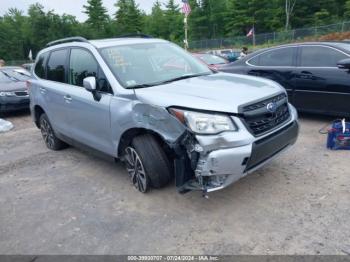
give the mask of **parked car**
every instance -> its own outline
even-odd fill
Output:
[[[238,60],[240,52],[235,52],[232,50],[221,50],[219,53],[220,56],[226,58],[229,62],[233,62],[237,60]]]
[[[35,63],[26,63],[21,66],[29,72],[31,72],[32,68],[34,64]]]
[[[29,96],[26,84],[26,81],[30,79],[30,73],[24,69],[20,67],[0,67],[0,112],[6,112],[27,109],[29,109]]]
[[[221,67],[220,70],[224,72],[243,74],[262,77],[274,80],[282,85],[287,90],[290,102],[300,111],[343,116],[350,116],[350,43],[346,42],[314,42],[312,43],[301,43],[285,45],[258,51],[249,55],[243,59],[229,65]]]
[[[215,55],[203,53],[193,53],[193,57],[194,56],[207,65],[210,69],[217,70],[223,65],[228,64],[229,62],[228,60],[222,57]]]
[[[212,50],[208,52],[207,53],[215,55],[222,57],[226,59],[230,62],[234,62],[234,61],[238,60],[238,59],[240,55],[240,51],[238,50],[228,49],[225,49],[221,50]]]
[[[146,192],[151,186],[158,188],[165,186],[174,176],[177,189],[182,193],[192,190],[201,190],[205,193],[224,188],[265,164],[295,143],[298,133],[297,112],[288,102],[286,92],[281,86],[273,81],[252,77],[213,72],[206,66],[180,47],[167,41],[156,39],[128,38],[97,40],[88,41],[83,38],[69,38],[50,43],[38,55],[33,73],[34,77],[30,82],[31,111],[35,123],[40,129],[47,147],[53,150],[62,149],[68,144],[87,147],[124,161],[132,182],[139,191]]]

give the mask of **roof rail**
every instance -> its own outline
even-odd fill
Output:
[[[50,42],[45,46],[48,47],[60,44],[72,42],[88,42],[88,40],[82,37],[76,36],[78,37],[70,37],[57,40]]]
[[[152,38],[154,37],[149,35],[137,33],[132,33],[130,34],[126,34],[118,36],[116,37],[119,38]]]

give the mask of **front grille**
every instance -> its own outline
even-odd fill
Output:
[[[16,91],[15,94],[17,96],[28,96],[28,92],[26,91]]]
[[[270,98],[253,104],[247,105],[242,107],[241,112],[243,116],[243,120],[250,131],[256,136],[262,135],[277,127],[281,125],[290,119],[290,115],[287,97],[284,93]],[[268,105],[271,103],[275,103],[276,107],[274,112],[270,112],[268,109]]]

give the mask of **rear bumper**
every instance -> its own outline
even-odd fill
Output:
[[[223,137],[215,139],[215,146],[220,149],[211,149],[209,144],[205,144],[209,138],[201,137],[197,138],[199,144],[203,146],[204,152],[199,159],[195,173],[197,178],[202,181],[203,190],[210,192],[224,188],[250,173],[251,173],[269,162],[296,142],[299,131],[299,126],[297,120],[297,114],[294,108],[290,106],[292,117],[290,121],[277,130],[260,138],[256,138],[248,134],[243,125],[239,124],[242,128],[240,132],[232,135],[230,142],[228,137]],[[231,144],[231,148],[224,148],[224,144]],[[207,153],[204,150],[210,148]],[[238,123],[237,118],[234,122]],[[221,141],[226,139],[226,142]]]
[[[7,112],[20,110],[29,109],[29,96],[22,97],[18,97],[14,96],[15,97],[1,97],[0,100],[0,112]]]

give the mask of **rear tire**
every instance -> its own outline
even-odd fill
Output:
[[[47,147],[52,150],[57,151],[67,147],[67,144],[62,141],[56,137],[55,133],[47,116],[44,112],[40,117],[40,128],[42,135],[44,141]]]
[[[153,135],[145,134],[134,138],[131,145],[125,149],[125,157],[127,169],[134,185],[140,192],[144,193],[148,191],[150,186],[157,188],[165,187],[173,177],[173,172],[169,160],[164,151]]]

